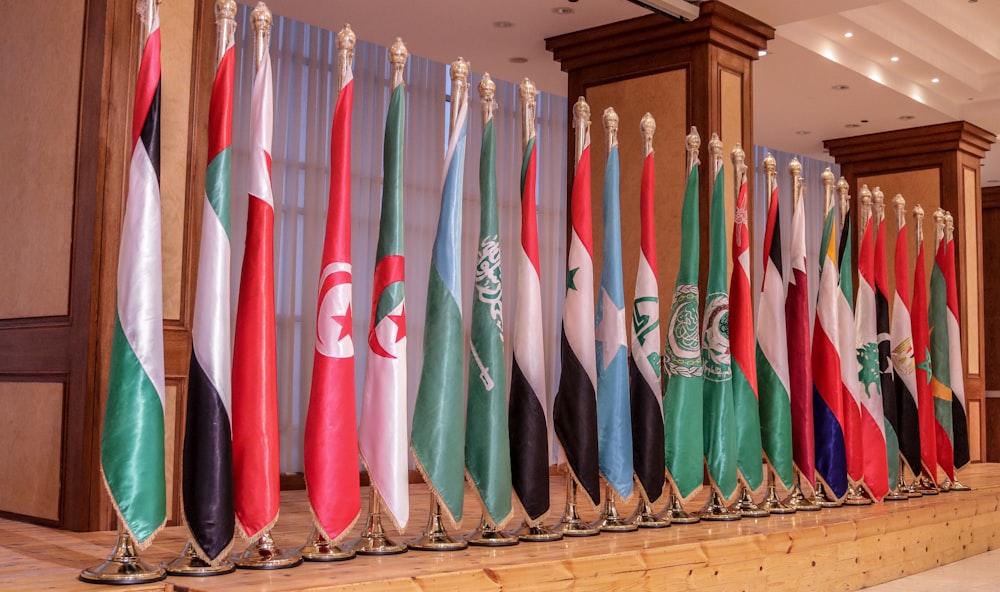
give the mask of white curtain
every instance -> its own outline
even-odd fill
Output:
[[[303,433],[311,379],[318,277],[324,235],[329,183],[329,137],[338,84],[334,33],[275,15],[271,41],[271,56],[274,70],[275,126],[272,153],[272,177],[275,199],[275,273],[279,403],[282,472],[301,472]],[[404,181],[409,404],[411,415],[420,374],[428,273],[441,196],[441,172],[445,146],[447,65],[410,55],[406,71],[407,105]],[[381,197],[383,129],[390,89],[387,48],[359,40],[354,61],[355,88],[352,145],[352,247],[355,343],[366,343]],[[566,99],[541,93],[538,99],[539,173],[539,229],[543,283],[543,307],[550,408],[555,386],[563,284],[566,211]],[[513,264],[520,234],[519,181],[521,160],[516,85],[497,80],[497,166],[504,287],[504,316],[510,328],[517,287]],[[250,97],[253,74],[253,37],[248,8],[241,5],[236,44],[237,67],[234,106],[232,208],[232,292],[235,310],[246,231]],[[478,172],[482,125],[477,91],[471,91],[469,140],[466,161],[462,255],[465,270],[472,270],[477,242],[479,211]],[[367,349],[356,346],[356,395],[359,413]],[[471,310],[472,273],[466,273],[463,308]],[[481,76],[476,73],[471,82],[474,90]]]

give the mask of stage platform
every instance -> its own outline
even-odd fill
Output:
[[[473,548],[448,554],[413,551],[398,556],[362,557],[339,563],[307,563],[293,569],[272,571],[246,571],[210,578],[169,577],[166,581],[143,586],[95,586],[76,581],[79,571],[104,559],[116,538],[113,532],[73,533],[0,519],[0,590],[34,592],[41,590],[163,590],[169,592],[206,592],[248,590],[276,592],[362,590],[368,591],[523,590],[677,590],[766,592],[854,590],[915,573],[1000,547],[1000,464],[978,464],[959,472],[962,481],[975,489],[865,507],[847,507],[726,523],[703,523],[547,543],[527,543],[505,548]],[[309,514],[304,491],[284,492],[280,518],[273,535],[280,546],[302,545],[309,530]],[[163,531],[142,558],[158,562],[173,558],[184,545],[183,528],[173,527]],[[425,486],[411,485],[411,522],[404,538],[414,537],[425,527],[428,498]],[[472,530],[480,514],[472,493],[467,492],[465,531]],[[560,478],[552,479],[553,513],[562,510],[565,482]]]

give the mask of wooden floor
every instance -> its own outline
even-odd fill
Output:
[[[960,478],[975,490],[865,507],[843,508],[727,523],[706,523],[635,532],[491,549],[477,548],[451,553],[409,552],[399,556],[361,557],[346,562],[325,564],[309,563],[293,569],[266,572],[244,571],[212,578],[177,578],[141,587],[102,587],[76,581],[79,570],[103,560],[116,538],[113,532],[76,533],[0,520],[0,591],[77,590],[164,590],[168,592],[240,590],[282,591],[399,590],[654,590],[747,591],[854,590],[925,570],[1000,547],[1000,464],[981,464],[962,470]],[[304,492],[285,492],[275,538],[279,545],[292,547],[303,544],[310,523]],[[173,558],[184,544],[181,527],[165,530],[142,558],[157,562]],[[411,488],[412,517],[405,538],[414,537],[424,528],[428,497],[425,488],[414,484]],[[466,497],[466,530],[471,530],[479,516],[471,491]],[[553,508],[563,508],[563,481],[553,479]]]

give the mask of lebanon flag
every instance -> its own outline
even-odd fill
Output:
[[[930,282],[930,299],[928,316],[932,369],[931,390],[933,397],[935,424],[935,439],[937,462],[950,481],[954,481],[954,469],[952,401],[948,321],[947,300],[947,288],[945,275],[947,246],[944,234],[944,218],[943,211],[939,210],[935,214],[935,240],[937,244]]]
[[[585,121],[583,130],[578,129],[576,133],[584,138],[582,151],[577,160],[570,201],[571,230],[567,259],[566,291],[563,312],[561,350],[562,370],[553,409],[553,420],[555,432],[565,453],[570,472],[585,492],[590,503],[596,507],[600,501],[599,466],[597,427],[595,318],[591,200],[590,140],[589,121]],[[587,105],[581,96],[575,108]]]
[[[811,486],[815,484],[815,444],[813,398],[813,382],[811,360],[808,275],[806,265],[805,216],[805,199],[801,197],[794,201],[791,225],[790,259],[791,267],[785,304],[786,329],[787,333],[789,392],[791,408],[793,459],[795,467]],[[766,326],[759,320],[758,325],[762,333]],[[758,336],[759,341],[771,340]],[[775,328],[780,331],[780,324]]]
[[[888,301],[887,259],[886,252],[886,228],[882,195],[876,188],[876,210],[875,214],[876,226],[874,263],[875,277],[874,283],[875,289],[876,324],[880,383],[882,391],[888,482],[890,490],[896,490],[899,476],[900,455],[897,426],[898,426],[899,399],[893,370],[890,337],[890,321]]]
[[[394,73],[393,87],[386,118],[383,153],[383,181],[379,229],[373,285],[366,368],[359,433],[359,450],[373,487],[382,499],[391,521],[401,533],[409,518],[407,410],[407,383],[405,295],[404,285],[403,152],[405,124],[405,89],[401,69]]]
[[[952,218],[948,216],[947,239],[947,251],[945,255],[948,315],[949,354],[951,385],[953,395],[952,406],[953,425],[954,469],[960,469],[970,462],[970,455],[965,396],[964,391],[964,373],[962,359],[955,259],[955,243],[952,233]]]
[[[852,227],[848,201],[841,201],[843,225],[840,237],[839,254],[839,290],[837,304],[838,338],[841,369],[843,408],[842,422],[846,459],[847,474],[850,482],[861,484],[864,479],[864,451],[862,443],[861,412],[861,385],[859,379],[859,366],[856,353],[857,335],[855,320],[853,282]]]
[[[162,320],[162,280],[159,173],[160,135],[160,36],[158,15],[154,9],[142,55],[136,84],[131,141],[133,147],[118,262],[116,290],[116,311],[110,360],[108,395],[103,424],[101,446],[101,471],[119,521],[141,550],[147,548],[166,521],[166,488],[164,450],[165,371]]]
[[[921,463],[923,470],[933,482],[937,484],[937,454],[935,438],[935,421],[934,398],[931,391],[932,363],[929,340],[926,272],[922,226],[923,211],[918,207],[913,209],[917,224],[916,234],[917,248],[917,257],[914,273],[911,318],[918,401],[919,433]]]
[[[911,324],[909,280],[908,245],[905,212],[905,201],[900,194],[893,199],[897,215],[897,230],[894,260],[895,292],[892,313],[891,335],[892,361],[895,378],[894,385],[898,397],[897,426],[901,456],[915,476],[919,474],[921,461],[917,379],[915,371],[913,333]]]
[[[190,363],[184,446],[182,497],[184,515],[194,550],[202,559],[214,564],[220,561],[232,544],[235,526],[233,499],[231,401],[231,354],[230,273],[231,259],[229,211],[231,196],[232,119],[234,68],[234,49],[231,37],[217,68],[210,101],[208,129],[208,160],[192,333],[192,354]]]
[[[306,420],[303,454],[305,480],[314,522],[321,534],[333,543],[340,541],[354,524],[360,512],[360,487],[357,462],[358,452],[355,403],[351,246],[351,120],[353,105],[353,73],[351,65],[347,65],[335,107],[330,146],[330,189],[317,304],[316,329],[312,380]]]

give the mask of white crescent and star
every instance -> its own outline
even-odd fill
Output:
[[[335,358],[346,358],[354,356],[352,310],[351,306],[352,294],[352,276],[350,263],[335,262],[327,265],[322,271],[319,283],[320,289],[316,331],[316,349],[322,355]]]
[[[624,310],[617,307],[606,290],[601,289],[601,305],[602,317],[596,329],[597,341],[601,344],[603,369],[607,369],[617,353],[625,345],[626,333],[624,317]]]

